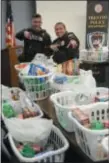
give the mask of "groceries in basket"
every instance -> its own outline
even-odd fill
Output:
[[[72,76],[70,79],[67,75],[63,74],[55,74],[55,76],[53,78],[53,82],[59,84],[72,84],[70,83],[75,84],[73,83],[77,84],[80,83],[80,79],[79,76]]]
[[[75,59],[67,61],[62,64],[58,65],[58,69],[56,70],[60,73],[63,73],[69,76],[70,75],[74,75],[75,76],[80,74],[79,65],[79,60],[78,59]]]
[[[19,100],[20,95],[19,97],[19,95],[20,91],[16,89],[17,90],[12,90],[10,91],[12,100],[16,101]]]
[[[13,120],[8,120],[6,121],[6,125],[15,142],[16,146],[16,147],[21,154],[25,157],[32,158],[30,157],[35,157],[35,155],[39,153],[44,152],[44,150],[47,150],[48,146],[47,141],[48,143],[48,139],[51,133],[53,122],[52,124],[52,120],[43,119],[39,119],[29,120],[29,119],[25,121],[16,119],[11,119]]]
[[[34,76],[39,75],[37,76],[41,75],[44,75],[50,72],[49,71],[48,69],[47,69],[43,66],[39,64],[36,65],[32,63],[28,66],[30,66],[29,70],[28,75],[33,75]]]
[[[10,118],[17,116],[16,115],[16,114],[13,108],[8,102],[4,100],[3,103],[3,113],[5,117]]]
[[[73,115],[83,126],[84,124],[84,126],[89,128],[90,127],[90,123],[88,115],[86,114],[78,108],[77,108],[73,109],[72,113],[73,111]]]
[[[18,143],[18,145],[16,146],[19,152],[25,157],[29,157],[30,158],[35,156],[35,154],[37,154],[41,152],[42,150],[43,152],[43,148],[42,148],[38,145],[34,143]]]
[[[19,101],[21,91],[22,92],[23,92],[20,88],[14,87],[6,89],[4,89],[2,91],[2,99],[4,99],[8,100],[8,99],[16,102]]]
[[[23,108],[21,104],[19,105],[15,104],[17,105],[15,105],[12,103],[8,101],[4,100],[3,101],[2,108],[4,117],[9,118],[16,118],[23,119],[37,117],[41,114],[40,113],[38,109],[35,109],[35,106],[29,106],[28,103]]]
[[[108,129],[109,127],[109,120],[107,121],[103,121],[95,120],[97,121],[92,121],[91,124],[91,129],[94,130]]]
[[[9,142],[12,150],[15,155],[20,162],[27,162],[31,163],[36,162],[44,162],[48,163],[57,162],[64,162],[64,158],[65,152],[68,148],[69,146],[68,142],[64,136],[58,128],[53,125],[52,124],[51,129],[48,134],[48,131],[47,126],[49,127],[47,124],[47,123],[42,126],[41,127],[41,131],[43,126],[46,130],[46,133],[43,129],[43,133],[40,132],[39,139],[33,139],[36,141],[30,142],[32,141],[28,141],[28,142],[24,140],[23,142],[21,141],[22,142],[15,140],[15,139],[12,134],[9,133],[8,136]],[[34,132],[36,135],[36,133],[38,134],[39,132],[40,131],[36,129]],[[39,140],[41,143],[40,145],[38,142]],[[30,133],[31,138],[32,140],[32,137]],[[37,128],[39,127],[37,126],[36,126]],[[48,135],[46,135],[47,133]],[[28,134],[29,136],[29,133]],[[43,143],[44,142],[46,143]]]
[[[63,84],[67,82],[68,81],[66,76],[55,76],[54,78],[54,82],[59,84]]]
[[[101,130],[109,128],[109,121],[107,120],[108,121],[104,120],[100,121],[101,120],[94,120],[90,121],[88,114],[85,113],[85,112],[78,108],[74,108],[72,111],[72,115],[77,119],[75,120],[79,120],[77,121],[83,125],[83,126],[92,130]]]
[[[100,62],[107,61],[109,57],[109,53],[108,55],[109,50],[108,47],[100,47],[96,49],[91,49],[87,50],[87,49],[81,51],[80,54],[80,59],[86,61]]]
[[[25,143],[17,143],[17,147],[16,145],[17,150],[21,153],[21,155],[25,157],[30,158],[37,156],[39,155],[37,154],[41,155],[46,152],[51,151],[55,149],[55,145],[46,144],[44,147],[42,147],[38,145],[36,144],[38,143],[27,143],[23,142]]]
[[[100,94],[98,91],[95,97],[95,102],[104,102],[109,101],[109,92],[106,94]]]
[[[36,117],[39,115],[39,112],[30,110],[31,109],[25,108],[22,112],[22,113],[17,115],[18,118],[23,119],[29,118]]]
[[[78,107],[83,112],[82,114],[83,116],[83,113],[87,114],[87,115],[89,119],[89,123],[90,127],[88,128],[84,127],[80,122],[79,120],[75,118],[77,116],[74,116],[73,112],[70,111],[68,115],[70,120],[71,120],[73,125],[74,125],[75,131],[76,140],[78,145],[81,149],[89,158],[95,162],[100,161],[107,160],[108,158],[107,154],[104,150],[101,144],[101,143],[103,139],[109,132],[109,107],[108,102],[99,102],[97,103],[91,104],[86,106],[82,106]]]
[[[96,121],[92,121],[91,124],[91,129],[94,130],[100,130],[104,129],[104,127],[103,122],[95,120]]]

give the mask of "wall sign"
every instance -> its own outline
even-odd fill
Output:
[[[86,48],[96,48],[96,46],[106,46],[108,42],[108,24],[109,8],[109,1],[87,1],[87,16],[86,33]]]

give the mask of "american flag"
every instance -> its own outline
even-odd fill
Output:
[[[15,37],[14,24],[12,12],[11,1],[12,0],[7,0],[6,3],[7,1],[7,5],[6,20],[6,46],[9,47],[14,47],[16,45],[15,41]]]

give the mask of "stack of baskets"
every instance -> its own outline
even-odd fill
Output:
[[[68,112],[71,110],[72,110],[73,107],[78,106],[81,104],[77,102],[78,98],[77,100],[79,94],[77,92],[69,91],[63,91],[65,92],[61,92],[51,95],[51,100],[53,103],[54,104],[57,117],[58,120],[61,126],[68,132],[72,132],[74,131],[74,127],[72,122],[71,121],[68,116]],[[88,93],[86,97],[87,99],[85,101],[84,105],[87,104],[91,103],[93,99],[92,98],[89,93],[89,96]]]
[[[51,100],[53,103],[54,104],[57,118],[61,126],[68,132],[75,132],[75,134],[78,146],[82,149],[84,153],[94,161],[98,161],[107,160],[107,154],[104,153],[103,150],[101,143],[102,139],[104,138],[107,133],[108,135],[108,129],[100,130],[99,131],[95,130],[91,130],[86,128],[79,123],[72,115],[71,109],[72,111],[74,107],[75,108],[79,108],[82,110],[86,111],[89,116],[90,120],[90,122],[93,120],[108,120],[109,118],[109,111],[108,102],[98,102],[94,103],[94,97],[95,97],[97,92],[99,92],[100,95],[109,93],[109,89],[107,88],[98,87],[88,94],[87,95],[87,100],[85,100],[81,106],[76,100],[76,95],[78,95],[78,93],[76,92],[66,91],[57,93],[51,96]]]

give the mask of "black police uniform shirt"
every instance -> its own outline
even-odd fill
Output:
[[[53,54],[53,58],[54,62],[57,62],[55,63],[60,64],[67,61],[71,59],[77,58],[78,60],[79,56],[79,44],[80,46],[79,40],[75,35],[73,32],[66,32],[61,38],[57,38],[57,39],[53,41],[53,44],[57,44],[59,45],[58,50],[59,51],[54,51]],[[68,43],[69,44],[71,40],[75,40],[77,43],[77,44],[76,48],[74,48],[71,46],[68,47]]]
[[[25,29],[21,31],[16,34],[16,38],[22,41],[23,39],[24,43],[24,56],[23,60],[29,62],[32,60],[37,53],[43,53],[47,56],[51,55],[50,54],[49,49],[49,47],[51,43],[51,39],[49,35],[46,31],[46,30],[41,29],[40,31],[37,31],[32,28],[27,28],[29,29]],[[30,39],[25,38],[24,33],[24,31],[26,31],[30,32]]]

